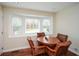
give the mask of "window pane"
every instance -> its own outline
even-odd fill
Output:
[[[13,17],[12,20],[12,29],[13,27],[12,31],[13,29],[13,34],[20,34],[22,30],[22,19],[19,17]]]
[[[43,23],[43,32],[48,33],[50,32],[50,27],[49,29],[50,25],[50,20],[48,19],[45,20],[44,18]]]
[[[40,21],[37,19],[30,18],[26,18],[25,21],[25,33],[35,33],[40,31]]]

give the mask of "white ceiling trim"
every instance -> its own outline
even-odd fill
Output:
[[[66,7],[72,6],[78,4],[79,4],[78,2],[2,2],[4,3],[0,3],[2,5],[12,7],[25,8],[35,10],[41,11],[52,12],[58,12],[58,11],[63,9],[64,8],[68,8]]]

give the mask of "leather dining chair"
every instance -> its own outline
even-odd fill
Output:
[[[68,35],[58,33],[57,36],[57,38],[61,41],[59,42],[63,42],[67,41],[68,37]]]
[[[32,37],[28,38],[27,39],[31,48],[31,53],[33,56],[40,55],[45,53],[45,48],[47,47],[43,46],[35,46],[31,38]]]
[[[69,46],[71,45],[71,41],[66,41],[65,43],[61,43],[57,44],[56,48],[54,49],[52,49],[48,47],[45,48],[47,48],[46,51],[49,56],[65,56],[67,54]]]

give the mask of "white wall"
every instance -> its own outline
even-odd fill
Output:
[[[4,14],[3,13],[4,17],[4,52],[7,51],[15,50],[23,48],[28,48],[29,46],[27,39],[26,41],[27,37],[18,37],[12,38],[14,37],[10,38],[9,37],[9,31],[10,33],[9,28],[10,30],[9,25],[9,20],[12,20],[9,18],[11,14],[33,14],[47,16],[54,16],[54,14],[47,12],[36,11],[32,10],[24,9],[15,8],[5,7],[3,8]],[[33,37],[34,39],[36,38],[34,37]]]
[[[72,42],[71,49],[79,54],[79,4],[77,5],[75,5],[71,7],[69,7],[60,11],[57,13],[56,14],[56,22],[55,20],[56,24],[56,28],[54,29],[56,29],[56,33],[63,33],[69,35],[69,38]],[[75,50],[75,48],[76,48],[76,49]],[[77,51],[77,49],[78,49],[78,50]]]
[[[2,42],[3,41],[2,38],[3,38],[1,33],[2,31],[2,7],[0,5],[0,55],[2,51],[2,49],[1,49],[3,45]]]

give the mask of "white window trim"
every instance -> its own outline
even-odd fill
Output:
[[[25,34],[25,23],[23,23],[23,33],[19,35],[14,35],[12,31],[12,27],[11,24],[10,24],[10,29],[9,30],[11,31],[9,32],[9,38],[12,38],[12,37],[27,37],[27,36],[36,36],[37,34],[36,33],[27,34],[27,35]],[[48,17],[52,18],[50,19],[50,25],[51,25],[49,34],[44,33],[47,35],[50,35],[53,34],[53,17],[52,16],[47,16]],[[13,14],[10,16],[10,20],[9,23],[11,23],[12,21],[11,19],[13,16],[18,16],[20,17],[23,18],[24,21],[21,22],[24,22],[25,21],[24,19],[25,19],[26,16],[23,15]],[[42,28],[40,23],[40,28],[42,30]],[[39,20],[42,21],[42,19]],[[37,17],[37,16],[36,16]],[[45,16],[46,17],[46,16]]]

